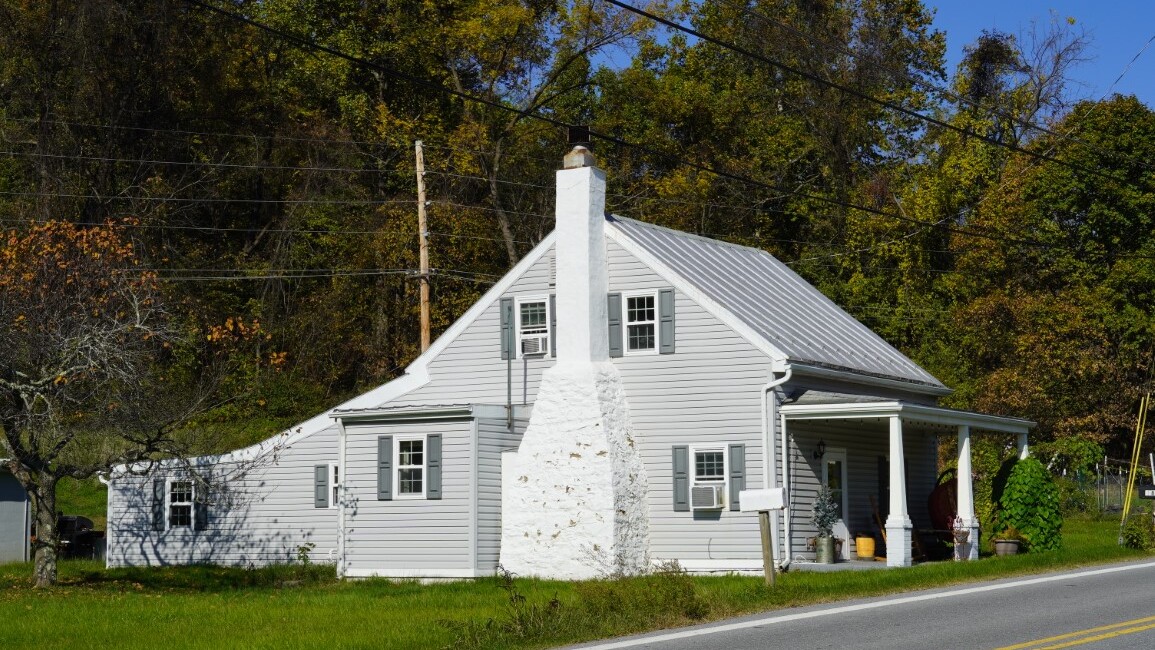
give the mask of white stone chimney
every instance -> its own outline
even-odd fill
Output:
[[[607,294],[608,290],[604,229],[605,173],[595,167],[592,152],[579,145],[565,157],[564,169],[557,172],[556,255],[557,362],[543,374],[530,422],[517,451],[503,454],[501,564],[513,573],[556,579],[584,579],[614,574],[637,574],[649,569],[647,479],[630,421],[628,406],[619,372],[608,356]]]

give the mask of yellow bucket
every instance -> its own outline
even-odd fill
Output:
[[[859,536],[855,538],[856,554],[859,559],[873,559],[875,555],[875,541],[873,537]]]

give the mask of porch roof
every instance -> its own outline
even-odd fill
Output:
[[[854,419],[899,417],[903,420],[947,427],[967,426],[973,429],[1015,434],[1026,434],[1037,423],[1025,419],[1000,416],[895,400],[866,400],[862,395],[841,401],[831,401],[816,399],[780,406],[780,412],[786,421],[805,421],[839,419]]]

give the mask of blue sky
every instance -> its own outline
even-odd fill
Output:
[[[1071,77],[1080,84],[1072,88],[1078,98],[1100,99],[1133,58],[1155,34],[1155,0],[923,0],[927,7],[936,8],[935,27],[947,33],[947,71],[952,74],[961,57],[963,48],[981,35],[983,29],[993,29],[1017,35],[1029,30],[1033,20],[1045,25],[1054,10],[1061,19],[1072,18],[1087,31],[1092,43],[1087,53],[1091,59],[1071,71]],[[1151,43],[1110,92],[1134,94],[1149,107],[1155,108],[1155,43]]]

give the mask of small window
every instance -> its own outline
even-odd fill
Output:
[[[727,474],[727,464],[725,448],[702,448],[691,450],[692,467],[690,491],[691,510],[719,510],[725,508],[727,488],[726,478]]]
[[[398,437],[395,446],[395,492],[398,498],[423,498],[425,494],[425,471],[426,467],[425,438],[408,438]]]
[[[168,494],[169,498],[168,513],[169,528],[191,528],[193,524],[193,486],[191,481],[178,480],[169,482]]]
[[[547,298],[537,297],[535,298],[518,298],[517,304],[518,349],[517,354],[518,358],[525,357],[543,357],[549,353],[550,322],[549,307],[549,302]]]
[[[333,463],[330,467],[330,483],[331,497],[329,501],[329,508],[332,509],[337,508],[339,504],[340,488],[340,481],[339,466]]]
[[[656,352],[657,348],[656,304],[657,300],[656,293],[625,296],[626,346],[626,353],[647,353]]]

